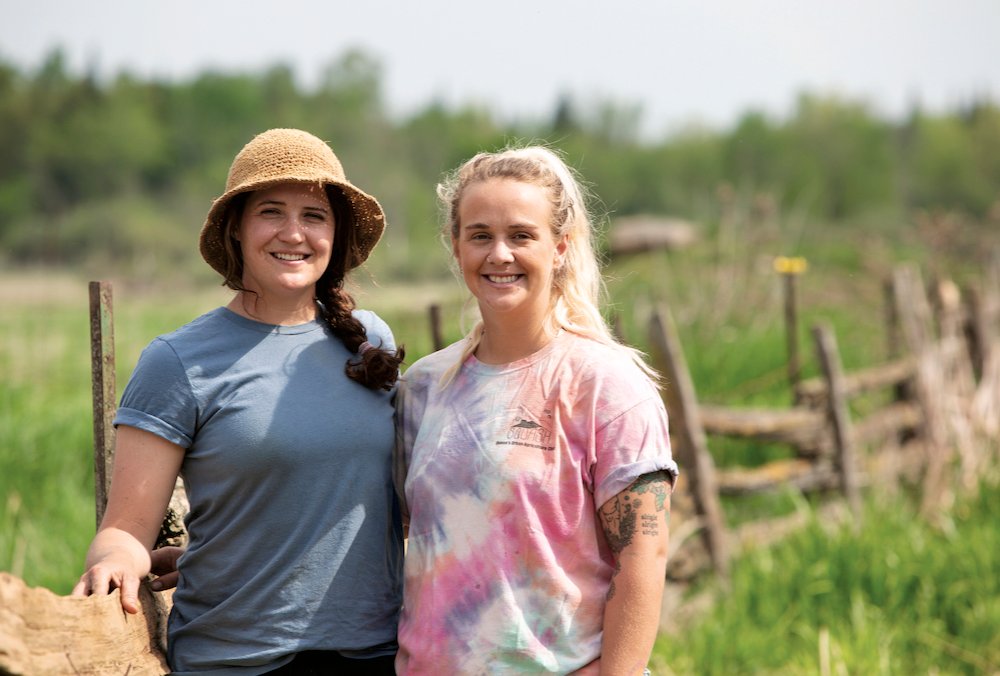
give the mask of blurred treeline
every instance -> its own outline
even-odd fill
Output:
[[[404,118],[394,117],[381,97],[381,64],[362,51],[348,51],[327,65],[318,84],[308,88],[298,85],[293,70],[281,64],[252,73],[205,72],[186,81],[142,80],[123,71],[111,79],[70,72],[62,52],[54,50],[40,67],[28,72],[0,59],[0,265],[54,265],[148,279],[210,272],[197,257],[194,239],[211,199],[222,191],[231,157],[256,133],[278,125],[304,128],[329,141],[345,165],[349,178],[381,199],[391,226],[375,266],[379,275],[407,279],[432,274],[442,267],[436,249],[438,216],[433,187],[442,173],[477,151],[520,141],[543,141],[561,149],[589,183],[605,211],[613,215],[664,214],[710,223],[724,202],[738,200],[750,207],[794,214],[830,226],[876,220],[888,227],[909,227],[917,213],[949,213],[988,229],[1000,221],[1000,105],[990,100],[971,101],[953,112],[930,114],[915,106],[905,120],[884,120],[863,101],[802,93],[794,110],[782,120],[749,110],[730,130],[690,127],[653,140],[640,135],[641,107],[607,100],[582,104],[567,94],[547,119],[500,121],[482,104],[451,108],[434,101]]]

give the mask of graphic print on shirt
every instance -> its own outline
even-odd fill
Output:
[[[546,408],[542,414],[548,419],[546,425],[541,424],[535,420],[533,415],[521,406],[515,415],[515,419],[509,426],[506,433],[506,439],[497,440],[497,445],[513,445],[539,449],[549,452],[554,451],[553,436],[551,428],[551,412]]]

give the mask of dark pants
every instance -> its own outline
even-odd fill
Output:
[[[304,651],[297,654],[291,662],[271,672],[267,672],[268,676],[395,676],[394,655],[365,659],[347,658],[334,651]]]

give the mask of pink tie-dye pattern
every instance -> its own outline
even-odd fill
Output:
[[[661,469],[677,474],[670,452],[666,415],[657,392],[627,358],[611,348],[565,332],[543,350],[522,361],[500,367],[487,366],[470,357],[452,384],[442,390],[437,381],[460,354],[460,344],[416,362],[406,373],[397,402],[401,460],[407,469],[403,493],[411,515],[397,671],[404,674],[525,673],[569,673],[599,659],[604,602],[613,568],[596,509],[643,474]]]

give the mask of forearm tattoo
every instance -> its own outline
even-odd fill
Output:
[[[605,535],[610,548],[613,552],[616,563],[607,597],[609,601],[615,593],[614,579],[620,570],[620,553],[632,543],[637,536],[660,537],[661,521],[660,513],[664,514],[662,527],[666,527],[669,523],[668,499],[670,491],[669,475],[664,471],[658,471],[641,476],[628,488],[606,502],[599,511]],[[652,502],[640,514],[640,510],[647,500]],[[654,513],[648,512],[651,506]]]

